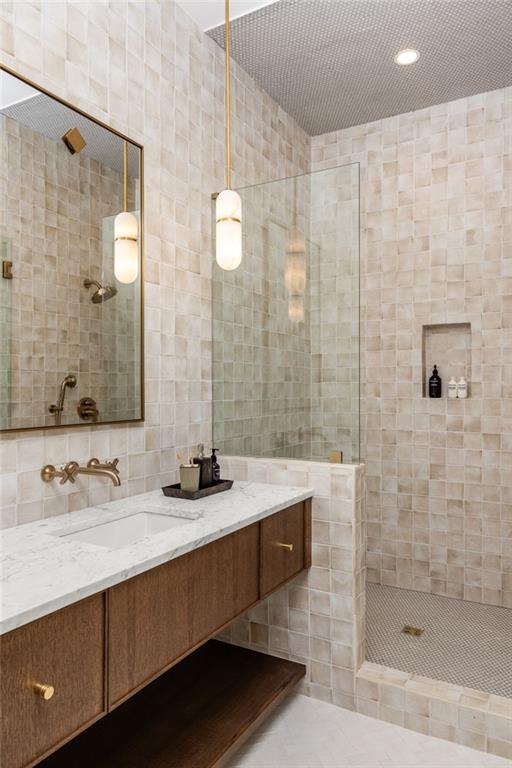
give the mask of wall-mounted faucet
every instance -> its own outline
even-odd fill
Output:
[[[74,483],[79,474],[109,477],[114,486],[121,486],[121,481],[119,471],[117,467],[119,459],[108,460],[102,463],[96,458],[93,458],[88,461],[86,466],[81,466],[75,461],[70,461],[59,469],[50,464],[46,465],[41,471],[41,479],[47,483],[51,482],[59,477],[61,486],[67,482]]]
[[[72,374],[68,374],[61,382],[58,402],[49,406],[49,412],[55,415],[55,425],[61,425],[61,417],[64,406],[65,397],[67,388],[73,388],[76,386],[77,382],[76,376]]]
[[[104,476],[109,478],[115,487],[121,485],[120,475],[117,466],[120,460],[116,458],[112,460],[101,463],[97,458],[93,458],[88,461],[87,466],[78,466],[76,470],[76,474]]]

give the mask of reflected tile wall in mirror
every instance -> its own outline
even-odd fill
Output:
[[[124,209],[123,141],[121,137],[2,70],[2,83],[8,78],[13,88],[29,88],[29,96],[2,107],[0,126],[2,191],[0,198],[2,248],[12,263],[13,279],[1,279],[0,307],[2,371],[0,381],[0,430],[141,419],[142,414],[141,391],[141,300],[140,278],[128,286],[117,281],[114,274],[114,216]],[[139,211],[139,147],[128,145],[127,209]],[[60,136],[64,125],[74,125],[75,119],[87,144],[83,150],[72,154]],[[58,403],[61,383],[70,373],[77,378],[76,387],[66,387],[63,411],[51,414],[50,405]],[[114,295],[105,302],[93,303],[96,286],[84,287],[86,279],[114,288]],[[84,396],[95,400],[97,412],[88,420],[80,417],[76,408]]]

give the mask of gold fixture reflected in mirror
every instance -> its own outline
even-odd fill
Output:
[[[91,397],[84,397],[80,399],[77,407],[77,411],[79,416],[81,420],[92,422],[97,422],[99,413],[96,401]]]
[[[76,387],[77,381],[76,376],[72,374],[69,374],[61,381],[59,397],[57,404],[50,405],[48,409],[51,414],[54,414],[55,418],[55,424],[60,426],[61,422],[62,414],[64,408],[65,397],[67,388],[72,389]]]
[[[88,279],[84,281],[84,287],[89,288],[92,286],[95,286],[97,290],[92,294],[91,299],[92,303],[97,304],[102,303],[108,300],[113,297],[117,294],[117,288],[110,285],[103,286],[97,281]]]
[[[84,149],[87,143],[78,129],[79,128],[73,128],[68,131],[62,136],[62,140],[72,155],[79,153]]]

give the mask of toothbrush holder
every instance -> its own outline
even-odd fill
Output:
[[[195,492],[199,489],[200,475],[200,469],[199,465],[180,465],[180,487],[182,491]]]

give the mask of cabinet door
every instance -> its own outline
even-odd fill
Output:
[[[258,599],[259,531],[256,523],[112,588],[109,592],[109,699],[111,706],[115,706],[214,633]]]
[[[308,531],[305,510],[305,505],[301,502],[269,517],[261,521],[261,555],[260,594],[262,598],[307,566],[305,555],[305,535]]]
[[[91,723],[105,711],[105,636],[104,595],[96,596],[52,614],[0,637],[1,768],[20,768],[29,765]]]

